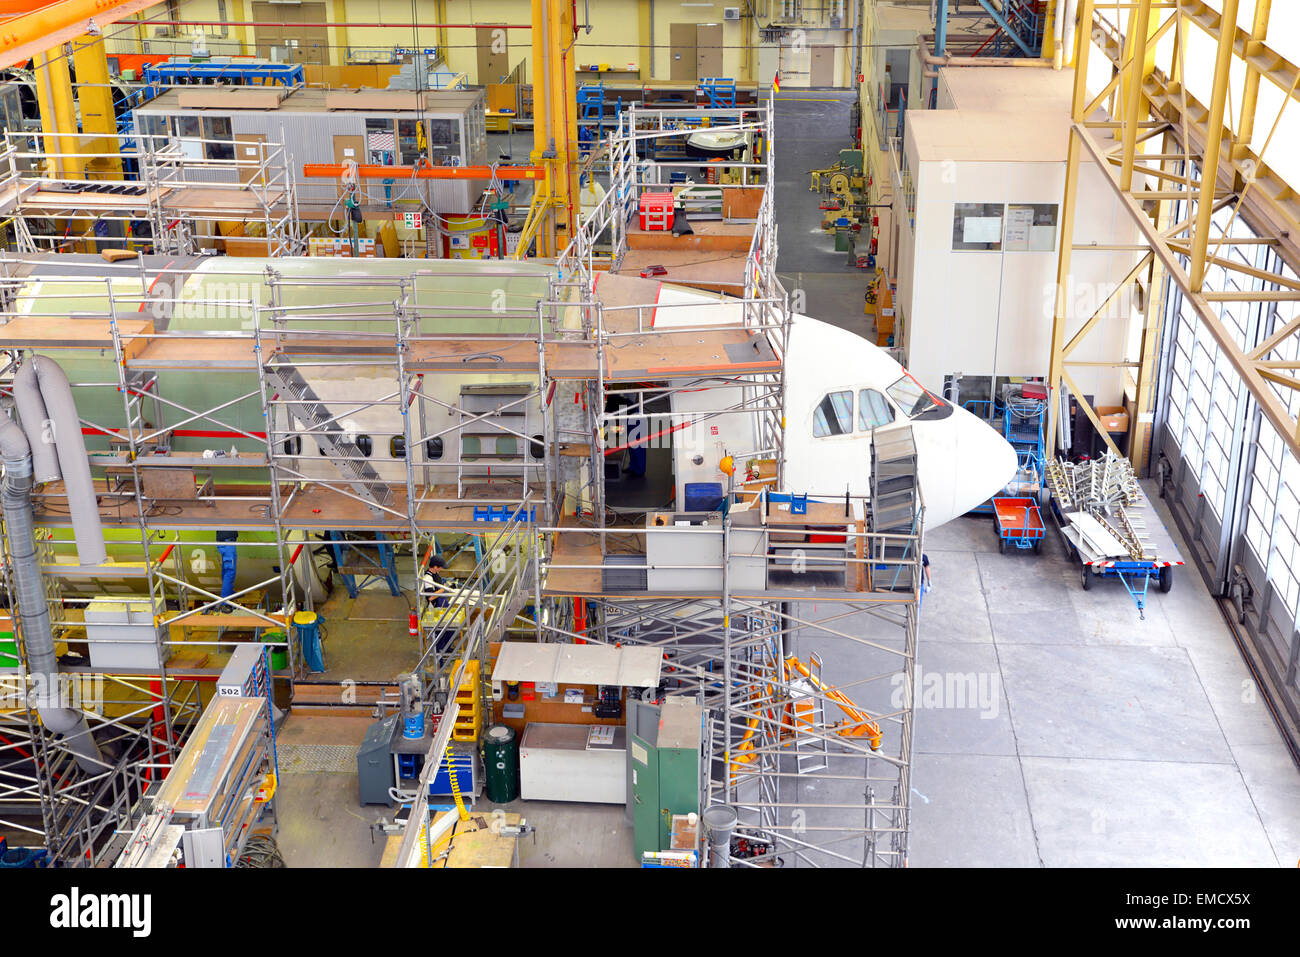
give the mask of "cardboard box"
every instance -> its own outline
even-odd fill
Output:
[[[1129,428],[1129,418],[1126,410],[1122,407],[1098,406],[1095,410],[1103,426],[1108,433],[1127,433]]]

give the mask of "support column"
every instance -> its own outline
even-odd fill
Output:
[[[574,74],[572,5],[566,0],[532,0],[533,28],[534,148],[531,162],[548,168],[547,187],[553,204],[552,215],[546,218],[553,228],[543,227],[538,244],[540,257],[554,256],[567,243],[577,211],[577,155],[576,79]]]
[[[946,50],[946,33],[948,14],[948,0],[936,0],[934,56],[939,57],[943,56]],[[936,75],[931,83],[931,101],[926,105],[932,108],[937,107],[937,93],[939,82],[937,66],[935,70]]]
[[[1048,423],[1045,438],[1048,455],[1056,456],[1055,444],[1063,385],[1065,348],[1065,331],[1071,308],[1069,289],[1071,282],[1071,260],[1082,144],[1077,134],[1072,131],[1069,137],[1065,186],[1061,210],[1062,225],[1049,365]],[[1089,50],[1088,33],[1081,30],[1072,103],[1072,120],[1080,123],[1086,118],[1083,114],[1087,101],[1087,65]],[[1091,24],[1093,12],[1093,0],[1080,0],[1079,17],[1083,23]]]
[[[250,20],[243,0],[231,0],[232,19],[238,24],[234,29],[235,36],[239,45],[239,54],[246,55],[255,52],[250,44],[249,27],[243,25]]]
[[[1220,150],[1223,140],[1225,114],[1239,0],[1224,0],[1216,54],[1213,84],[1206,123],[1206,139],[1197,204],[1195,224],[1191,237],[1189,278],[1192,291],[1201,293],[1205,277],[1213,204],[1220,162]]]
[[[41,124],[44,135],[43,150],[50,153],[73,154],[77,152],[77,128],[68,60],[60,47],[37,55],[33,59]],[[50,157],[47,168],[52,175],[62,178],[83,178],[83,168],[73,155]]]
[[[78,81],[76,95],[80,109],[81,127],[84,138],[81,145],[85,152],[92,154],[106,154],[88,159],[86,166],[87,177],[101,179],[122,179],[122,165],[115,113],[105,46],[103,37],[85,36],[73,42],[73,60]]]

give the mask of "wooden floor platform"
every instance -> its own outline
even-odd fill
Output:
[[[603,588],[601,534],[584,529],[573,516],[565,516],[560,525],[565,531],[553,534],[553,547],[543,589],[544,596],[657,600],[683,598],[720,599],[720,591],[673,592],[621,590],[609,591]],[[872,591],[868,564],[846,561],[844,571],[846,587],[776,585],[759,592],[735,592],[735,597],[759,600],[807,600],[814,598],[830,601],[864,601],[907,605],[912,599],[908,592]],[[808,514],[795,516],[774,510],[769,513],[766,523],[770,529],[819,527],[829,529],[854,527],[861,534],[863,522],[855,518],[845,519],[843,504],[828,502],[809,502]],[[604,535],[608,554],[645,554],[646,530],[631,527],[620,528]],[[855,557],[862,558],[864,538],[858,538]]]
[[[721,327],[706,333],[654,332],[610,342],[605,351],[607,382],[683,376],[712,372],[740,374],[778,371],[780,363],[765,339],[739,327]],[[244,332],[191,337],[156,332],[150,319],[124,318],[117,321],[128,368],[145,370],[190,369],[209,371],[256,372],[255,338]],[[537,340],[521,336],[508,339],[468,335],[456,340],[411,340],[406,369],[414,373],[512,373],[535,374],[539,371]],[[0,326],[0,336],[8,347],[48,352],[69,349],[113,349],[113,340],[108,317],[47,317],[19,316]],[[551,378],[572,380],[591,379],[599,375],[596,343],[586,340],[547,342],[546,367]],[[294,338],[293,356],[332,356],[345,361],[395,354],[396,340],[374,339],[362,343],[342,337]],[[274,336],[263,336],[263,343],[273,342]]]
[[[389,508],[398,513],[375,516],[366,504],[334,487],[310,483],[291,496],[292,490],[288,485],[282,487],[282,502],[289,501],[281,516],[281,526],[290,530],[349,530],[398,533],[410,530],[405,484],[393,483]],[[216,485],[216,498],[187,501],[170,500],[156,504],[148,519],[151,528],[174,530],[230,530],[269,531],[274,529],[269,503],[270,486],[262,483]],[[497,525],[474,520],[474,508],[500,502],[522,502],[524,493],[519,483],[472,484],[468,496],[456,501],[422,503],[416,517],[421,528],[431,531],[491,531]],[[133,496],[127,492],[110,492],[104,480],[95,480],[100,516],[105,528],[137,528],[140,521]],[[37,525],[59,528],[72,527],[61,483],[48,483],[33,497]],[[420,487],[416,492],[421,499],[457,499],[455,485],[436,485],[431,488]]]
[[[754,226],[748,223],[732,223],[705,220],[691,223],[693,233],[680,236],[674,235],[673,231],[643,230],[638,227],[629,228],[626,237],[628,250],[685,250],[738,253],[742,258],[747,254],[753,240]]]
[[[695,249],[628,249],[615,273],[623,276],[637,277],[642,270],[651,266],[663,266],[667,271],[661,281],[708,291],[739,295],[743,292],[745,283],[746,253],[702,253]]]

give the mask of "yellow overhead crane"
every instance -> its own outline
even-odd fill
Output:
[[[547,179],[536,188],[515,255],[517,259],[523,258],[536,238],[538,257],[553,257],[563,249],[572,235],[579,210],[576,84],[573,56],[577,31],[573,4],[567,0],[532,0],[532,30],[534,109],[534,147],[530,157],[531,164],[547,168]]]

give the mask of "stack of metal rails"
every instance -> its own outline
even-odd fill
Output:
[[[1176,546],[1151,508],[1129,461],[1109,450],[1101,458],[1073,464],[1059,458],[1048,462],[1045,477],[1051,500],[1051,508],[1069,553],[1080,561],[1082,588],[1089,589],[1095,577],[1118,577],[1132,596],[1142,618],[1148,582],[1154,577],[1164,593],[1172,588],[1172,569],[1183,564]]]

